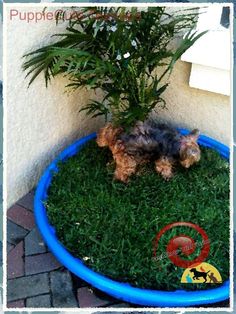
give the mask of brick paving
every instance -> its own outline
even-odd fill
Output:
[[[11,279],[19,277],[24,276],[24,265],[23,256],[24,254],[23,241],[21,241],[9,252],[8,256],[7,273],[8,279]]]
[[[109,304],[114,304],[116,300],[113,298],[109,296],[104,295],[103,293],[99,293],[99,291],[97,291],[97,294],[94,294],[94,290],[88,287],[84,287],[77,290],[77,298],[79,302],[79,304],[81,308],[94,307],[99,307],[97,306],[105,307],[111,305]]]
[[[16,204],[17,205],[15,205],[8,209],[8,213],[7,214],[9,220],[13,222],[27,230],[31,230],[35,225],[34,218],[34,216],[32,212],[28,210],[23,207]]]
[[[8,253],[7,260],[7,275],[8,279],[7,290],[8,308],[66,308],[109,307],[130,307],[130,304],[115,299],[93,288],[79,278],[72,274],[61,265],[48,250],[35,224],[33,212],[33,205],[34,193],[30,192],[20,200],[7,211],[7,249]]]

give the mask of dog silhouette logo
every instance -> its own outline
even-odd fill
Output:
[[[220,274],[218,270],[212,265],[208,263],[204,262],[201,262],[203,263],[192,265],[191,266],[191,267],[185,269],[181,278],[181,283],[209,283],[218,284],[222,283],[222,279]]]

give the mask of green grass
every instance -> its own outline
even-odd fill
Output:
[[[140,169],[137,175],[132,177],[128,185],[113,180],[114,166],[110,152],[106,149],[100,149],[93,140],[87,145],[75,156],[59,165],[60,171],[54,175],[50,189],[47,204],[47,211],[50,222],[55,226],[58,238],[74,256],[84,259],[84,263],[94,270],[116,280],[129,283],[134,286],[156,289],[168,290],[181,289],[208,289],[215,286],[204,284],[181,284],[180,280],[184,269],[177,267],[167,258],[158,261],[153,258],[153,241],[157,233],[167,224],[182,221],[195,223],[205,230],[210,240],[210,253],[206,261],[218,268],[224,282],[229,276],[229,164],[213,150],[202,148],[202,157],[199,163],[187,170],[181,167],[176,168],[174,177],[168,182],[164,181],[154,170],[154,165],[150,164]],[[157,257],[166,251],[166,245],[173,236],[183,233],[191,237],[196,241],[200,241],[201,237],[192,229],[185,227],[178,227],[167,232],[162,236],[157,251]],[[200,246],[189,257],[179,254],[185,259],[193,259],[199,254]]]

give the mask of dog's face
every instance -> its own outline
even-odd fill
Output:
[[[191,270],[190,268],[190,272],[195,272],[196,270],[196,268],[192,268]]]
[[[199,146],[197,143],[198,138],[200,134],[199,130],[195,129],[189,135],[183,136],[182,141],[181,139],[180,154],[180,163],[183,167],[188,168],[192,165],[200,160],[200,156],[201,154]]]
[[[111,123],[107,123],[106,126],[100,129],[97,135],[97,139],[96,141],[98,145],[98,146],[102,147],[109,146],[109,147],[113,145],[116,141],[116,136],[122,132],[122,128],[114,127]]]

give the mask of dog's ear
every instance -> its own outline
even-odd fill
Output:
[[[198,139],[200,135],[200,133],[199,129],[195,129],[191,131],[186,137],[191,140],[196,142]]]
[[[111,123],[108,123],[98,131],[97,136],[96,143],[97,141],[98,146],[103,147],[107,146],[109,145],[108,138],[109,133],[111,133],[112,126]]]

